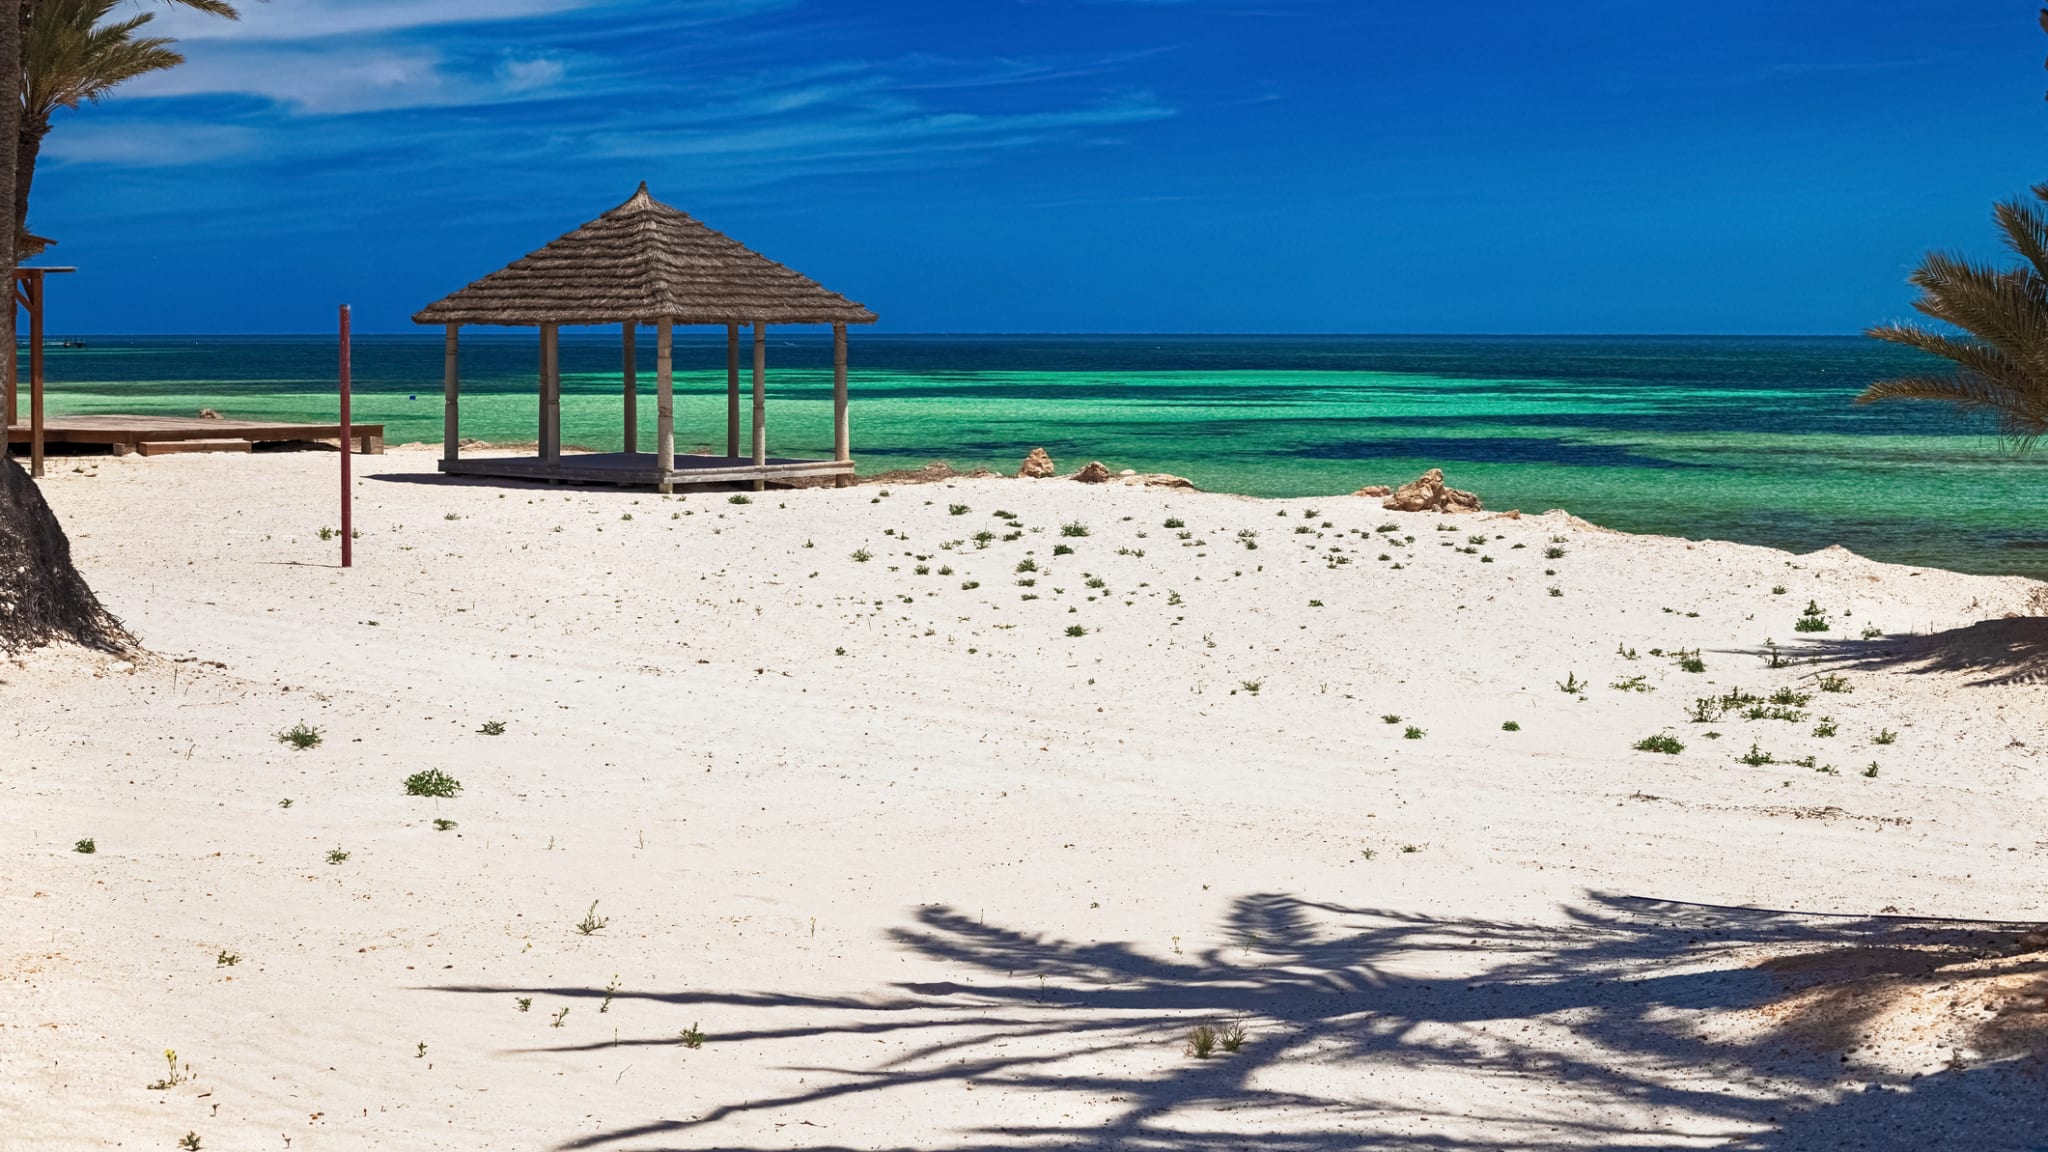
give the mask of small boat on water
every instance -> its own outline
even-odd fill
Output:
[[[89,346],[84,340],[76,338],[68,338],[61,341],[58,346],[62,348],[84,349]]]

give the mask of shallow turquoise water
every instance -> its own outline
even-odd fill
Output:
[[[1927,406],[1852,407],[1850,400],[1870,379],[1925,366],[1910,354],[1858,339],[971,337],[872,336],[853,334],[852,436],[863,473],[944,459],[1011,470],[1030,447],[1043,446],[1067,469],[1096,458],[1113,466],[1186,474],[1204,488],[1260,495],[1339,495],[1367,483],[1396,483],[1434,465],[1497,508],[1563,508],[1618,529],[1720,538],[1805,550],[1838,543],[1879,559],[2048,577],[2047,456],[2013,456],[1982,428]],[[232,417],[334,419],[335,348],[331,339],[103,337],[49,354],[50,412],[190,413],[209,405]],[[432,336],[357,338],[354,361],[356,419],[387,424],[392,442],[441,440],[441,341]],[[534,440],[536,343],[531,334],[464,337],[463,435],[489,440]],[[830,342],[816,335],[775,335],[769,351],[769,443],[776,455],[830,454]],[[563,337],[564,441],[601,450],[619,446],[619,355],[615,334]],[[723,445],[724,338],[682,335],[677,348],[679,448]],[[640,339],[642,448],[652,442],[652,333]]]

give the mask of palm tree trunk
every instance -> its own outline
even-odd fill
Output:
[[[0,100],[0,220],[16,220],[16,160],[13,142],[17,139],[23,112],[19,97]],[[11,371],[17,354],[14,289],[18,253],[14,237],[0,244],[0,288],[4,288],[5,302],[0,308],[0,382],[17,374]],[[21,78],[24,74],[22,55],[23,27],[28,17],[30,0],[0,0],[0,74]],[[17,406],[17,397],[8,396],[6,417],[11,419]]]

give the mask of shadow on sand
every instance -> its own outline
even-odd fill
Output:
[[[2048,617],[2028,616],[1982,621],[1972,625],[1921,635],[1880,637],[1864,640],[1846,638],[1805,641],[1780,650],[1786,655],[1842,669],[1873,672],[1903,672],[1911,674],[1946,674],[1967,677],[1966,683],[1976,687],[2048,683]],[[1745,649],[1744,653],[1766,659],[1770,653],[1764,649]]]
[[[1153,955],[1127,944],[1082,944],[984,924],[944,907],[921,909],[914,924],[891,932],[895,945],[959,972],[953,982],[896,984],[869,996],[834,998],[791,993],[617,990],[617,998],[792,1016],[789,1025],[713,1034],[714,1046],[852,1037],[887,1041],[863,1067],[802,1068],[812,1087],[717,1105],[688,1120],[652,1119],[562,1141],[559,1150],[736,1146],[718,1122],[744,1116],[831,1115],[834,1102],[882,1092],[907,1117],[930,1089],[974,1087],[1027,1094],[1032,1117],[1092,1116],[1093,1121],[971,1127],[921,1146],[1013,1150],[1061,1147],[1282,1152],[1329,1148],[1447,1150],[1712,1147],[1772,1152],[1814,1148],[2030,1150],[2048,1148],[2048,1096],[2039,1080],[2048,1019],[2047,938],[2027,926],[1888,917],[1830,917],[1594,895],[1553,924],[1429,918],[1264,894],[1236,900],[1222,926],[1229,944],[1197,954]],[[1912,1034],[1945,1036],[1947,1056],[1910,1073],[1886,1072],[1857,1053],[1926,1001],[1940,1010],[1908,1020]],[[1242,1052],[1203,1059],[1182,1055],[1182,1039],[1193,1024],[1238,1022],[1250,1031]],[[1433,1123],[1431,1078],[1477,1088],[1453,1121]],[[605,988],[434,988],[444,993],[604,998]],[[909,1148],[903,1137],[870,1127],[854,1143],[781,1143],[776,1148]],[[1971,982],[1988,970],[1997,982],[1975,1000]],[[674,1045],[669,1036],[619,1040],[619,1044]],[[559,1053],[613,1046],[609,1043],[535,1049]]]

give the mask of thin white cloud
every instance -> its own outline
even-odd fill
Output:
[[[241,3],[242,19],[229,21],[180,8],[159,12],[149,31],[187,41],[300,41],[468,23],[513,21],[600,6],[608,0],[273,0]]]
[[[260,134],[244,126],[203,124],[161,124],[142,129],[132,123],[96,123],[81,120],[50,136],[42,152],[43,159],[63,164],[90,164],[137,168],[171,167],[212,162],[249,151],[260,143]]]

